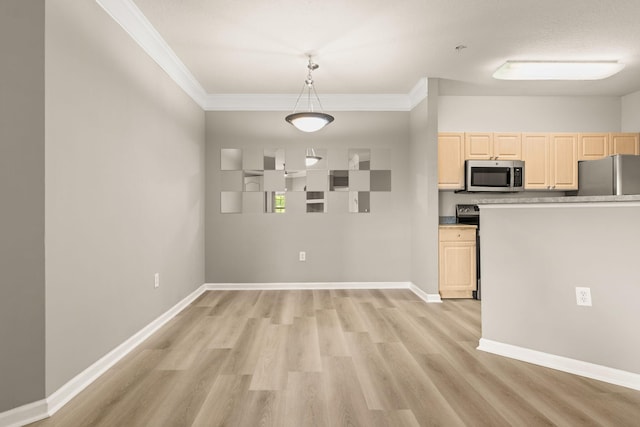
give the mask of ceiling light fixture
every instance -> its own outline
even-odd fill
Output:
[[[616,61],[507,61],[494,72],[493,77],[496,79],[507,80],[595,80],[604,79],[617,73],[623,69],[625,65]]]
[[[321,157],[316,154],[314,149],[312,147],[311,149],[307,149],[307,151],[305,159],[305,163],[307,167],[315,165],[319,161],[323,158]]]
[[[307,68],[308,68],[308,74],[301,91],[298,97],[292,113],[286,116],[285,120],[303,132],[314,132],[323,128],[334,120],[334,117],[323,112],[321,103],[314,86],[314,82],[312,78],[312,71],[317,69],[320,65],[313,63],[311,56],[309,56]],[[306,88],[307,92],[308,108],[308,112],[296,112],[299,103]],[[312,97],[312,91],[321,112],[314,111]]]

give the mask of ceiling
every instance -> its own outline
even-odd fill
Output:
[[[325,94],[407,94],[423,76],[441,78],[440,94],[461,95],[601,95],[620,96],[640,90],[640,1],[634,0],[250,0],[132,0],[208,94],[298,94],[306,75],[306,55],[310,54],[321,67],[313,74],[320,97]],[[494,80],[491,75],[505,60],[620,60],[627,67],[617,75],[601,81],[575,82],[519,82]]]

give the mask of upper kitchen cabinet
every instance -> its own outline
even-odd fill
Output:
[[[638,133],[610,133],[610,146],[609,153],[610,155],[621,154],[625,154],[640,155],[640,142]]]
[[[543,133],[526,133],[522,135],[522,145],[523,159],[525,162],[525,189],[548,189],[550,186],[550,141],[549,134]]]
[[[551,134],[550,138],[551,146],[551,151],[550,155],[551,161],[551,189],[556,190],[573,190],[578,188],[578,134]]]
[[[493,133],[493,159],[500,160],[522,160],[522,152],[521,133]]]
[[[464,133],[464,139],[465,143],[464,150],[464,155],[466,160],[487,159],[493,159],[493,133]]]
[[[578,160],[596,160],[605,157],[609,155],[609,133],[582,133],[578,135]]]
[[[525,163],[525,189],[550,190],[568,190],[577,189],[577,168],[578,146],[578,135],[573,133],[567,134],[541,134],[523,134],[522,138],[523,156]]]
[[[464,188],[464,133],[439,133],[438,138],[438,185],[439,189],[453,189],[455,190]]]
[[[522,158],[521,137],[521,133],[465,133],[465,159],[470,160],[519,160]]]

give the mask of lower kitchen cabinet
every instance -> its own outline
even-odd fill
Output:
[[[476,225],[457,225],[440,225],[439,230],[439,291],[441,298],[472,298],[477,285],[476,274]]]

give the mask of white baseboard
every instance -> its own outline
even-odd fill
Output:
[[[424,301],[428,303],[441,303],[442,301],[439,294],[428,294],[410,282],[300,282],[296,283],[293,282],[289,283],[209,283],[205,284],[206,290],[311,290],[315,289],[319,290],[336,289],[409,289]]]
[[[47,398],[49,416],[52,415],[105,372],[109,369],[170,320],[186,307],[207,289],[202,285],[159,317],[154,320],[145,327],[68,382]]]
[[[43,419],[49,416],[47,409],[47,403],[45,399],[18,407],[5,412],[0,413],[0,427],[20,427]]]
[[[410,283],[409,289],[424,301],[428,303],[442,303],[441,299],[440,294],[429,294],[422,290],[412,283]]]
[[[551,354],[482,338],[479,343],[478,349],[487,352],[558,370],[569,373],[606,382],[636,390],[640,390],[640,374],[630,372],[556,355]]]
[[[69,381],[45,399],[25,405],[0,413],[0,427],[19,427],[51,416],[129,353],[207,290],[285,290],[294,289],[301,290],[324,289],[409,289],[427,303],[441,302],[439,294],[428,294],[410,282],[307,282],[305,283],[208,283],[201,286],[138,332]]]
[[[284,282],[282,283],[209,283],[205,284],[206,290],[318,290],[341,289],[409,289],[410,282]]]
[[[175,316],[203,293],[207,290],[204,284],[121,344],[65,384],[44,400],[32,403],[0,413],[0,427],[17,427],[46,418],[51,416],[99,377]]]

